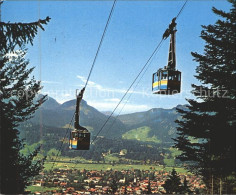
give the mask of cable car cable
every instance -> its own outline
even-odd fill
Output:
[[[110,12],[107,22],[102,35],[98,48],[93,61],[89,74],[87,78],[87,80],[85,84],[85,88],[86,88],[92,72],[97,59],[97,57],[99,53],[101,47],[106,33],[108,27],[113,13],[116,3],[117,0],[114,0],[113,5]]]
[[[178,14],[177,13],[176,20],[182,12],[184,8],[185,7],[187,2],[189,1],[187,0],[186,0]]]
[[[117,120],[123,110],[126,105],[128,101],[131,97],[133,93],[130,93],[130,94],[126,100],[125,104],[124,104],[119,113],[115,118],[112,124],[109,129],[111,129]],[[146,68],[139,80],[133,89],[134,91],[136,89],[140,82],[150,66],[154,58],[154,56],[151,61],[147,67]],[[158,51],[158,49],[155,54],[156,55]],[[160,45],[159,49],[161,47]]]

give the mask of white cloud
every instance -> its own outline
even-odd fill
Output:
[[[92,88],[94,89],[94,88],[99,91],[114,93],[118,93],[125,94],[127,90],[128,89],[122,89],[112,88],[108,88],[104,87],[99,84],[96,83],[92,81],[89,81],[88,84],[88,88]],[[128,93],[128,94],[132,93],[134,94],[138,94],[147,96],[151,96],[151,94],[147,92],[146,88],[145,90],[139,91],[130,90]],[[78,75],[77,74],[77,78],[78,78],[84,83],[86,83],[86,78],[82,76]]]
[[[75,76],[81,80],[81,81],[85,83],[86,81],[85,77],[79,75]]]
[[[86,83],[87,79],[85,77],[78,75],[77,74],[77,78],[78,78],[84,83]],[[88,86],[97,86],[97,84],[91,81],[88,81]]]

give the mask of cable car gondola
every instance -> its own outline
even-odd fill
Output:
[[[163,39],[166,39],[170,34],[171,36],[170,41],[169,52],[168,61],[168,65],[163,68],[160,68],[157,72],[153,74],[152,83],[152,90],[154,94],[159,94],[172,95],[178,93],[180,93],[181,89],[181,72],[177,70],[176,69],[176,62],[175,41],[175,34],[177,30],[176,29],[176,21],[175,23],[176,18],[174,18],[168,28],[163,35]]]
[[[90,144],[90,133],[86,128],[79,125],[79,121],[80,103],[83,97],[83,95],[85,88],[84,88],[80,91],[79,95],[75,95],[77,96],[76,101],[76,108],[75,117],[74,128],[75,128],[70,134],[69,147],[70,149],[79,150],[89,150]]]
[[[76,129],[71,132],[70,143],[70,149],[79,150],[89,150],[90,146],[90,133],[87,129],[85,130]]]

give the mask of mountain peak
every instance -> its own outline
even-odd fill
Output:
[[[60,105],[55,99],[49,96],[48,97],[47,95],[46,100],[42,105],[41,108],[46,109],[55,109],[59,107]],[[36,96],[36,100],[37,100],[41,99],[44,95],[43,94],[39,94]]]
[[[60,108],[62,109],[69,110],[75,110],[76,104],[76,99],[71,100],[67,101],[62,104],[61,104]],[[87,104],[88,103],[84,100],[81,101],[81,106],[86,106]]]

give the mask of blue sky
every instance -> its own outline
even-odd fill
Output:
[[[37,79],[42,81],[43,88],[42,93],[46,93],[61,103],[75,98],[75,89],[81,89],[88,74],[100,40],[113,1],[5,1],[2,5],[2,21],[21,22],[31,22],[51,16],[51,22],[45,27],[45,31],[41,31],[35,39],[33,47],[28,45],[28,53],[27,57],[30,61],[30,66],[36,67],[33,73]],[[143,66],[161,39],[162,35],[172,18],[176,16],[185,1],[118,1],[115,8],[109,27],[87,88],[84,97],[88,104],[102,111],[112,111]],[[166,65],[169,45],[169,39],[165,40],[158,52],[152,60],[148,69],[137,87],[131,90],[133,92],[122,112],[127,113],[147,110],[153,108],[171,108],[179,104],[187,103],[185,98],[192,98],[191,92],[191,83],[198,83],[194,76],[197,63],[192,60],[191,51],[203,52],[204,44],[200,37],[201,25],[213,24],[218,18],[211,10],[212,6],[227,11],[231,8],[227,1],[196,1],[190,0],[177,21],[177,36],[176,48],[177,56],[177,69],[182,72],[182,93],[171,96],[154,95],[151,91],[151,81],[153,72]],[[116,110],[119,114],[122,105]]]

